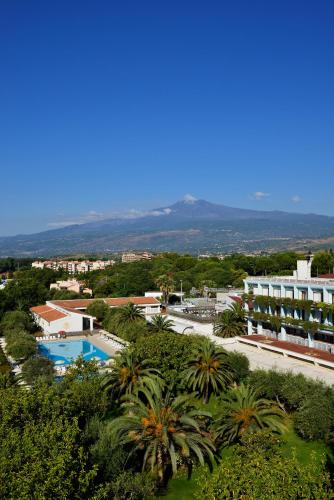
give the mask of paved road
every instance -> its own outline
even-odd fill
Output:
[[[221,339],[217,337],[213,337],[212,330],[212,324],[201,324],[192,322],[172,316],[167,317],[174,322],[174,329],[181,334],[187,326],[186,334],[190,334],[194,333],[210,337],[213,340],[223,346],[226,350],[239,352],[246,355],[249,360],[251,369],[263,369],[267,370],[274,369],[282,371],[290,371],[294,373],[301,373],[308,377],[321,380],[330,385],[334,383],[334,370],[317,366],[289,357],[283,357],[282,355],[267,351],[263,351],[255,347],[249,346],[238,342],[233,339]],[[194,328],[188,328],[189,326]]]

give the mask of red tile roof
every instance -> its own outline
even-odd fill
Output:
[[[107,304],[112,307],[118,307],[126,304],[130,302],[136,305],[156,305],[161,303],[155,298],[151,297],[118,297],[116,298],[92,299],[82,299],[62,300],[58,300],[50,301],[50,304],[53,304],[62,308],[75,310],[78,309],[85,309],[92,303],[96,300],[103,300]]]
[[[68,316],[66,313],[62,313],[62,312],[48,306],[37,306],[30,309],[30,310],[49,323],[64,318]]]
[[[131,302],[132,303],[136,305],[153,305],[160,304],[160,303],[156,298],[152,297],[122,297],[118,298],[110,298],[104,299],[107,304],[111,306],[121,306]]]

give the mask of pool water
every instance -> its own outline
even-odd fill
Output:
[[[63,341],[55,342],[39,343],[38,347],[40,354],[52,360],[54,364],[59,366],[72,364],[81,354],[85,360],[90,360],[103,361],[108,359],[109,355],[86,340],[65,340]]]

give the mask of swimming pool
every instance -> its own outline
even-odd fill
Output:
[[[72,364],[81,354],[85,360],[92,360],[103,361],[108,359],[109,355],[86,340],[65,340],[63,341],[55,342],[39,343],[38,347],[40,354],[52,360],[54,364],[59,366]]]

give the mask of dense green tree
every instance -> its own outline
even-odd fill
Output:
[[[282,453],[279,446],[269,434],[260,433],[246,437],[241,444],[236,446],[228,457],[223,459],[220,464],[210,476],[204,468],[197,481],[198,489],[195,496],[199,500],[226,500],[231,499],[236,500],[240,499],[255,500],[282,499],[325,499],[333,498],[330,482],[330,476],[326,469],[324,456],[320,461],[318,456],[311,455],[307,464],[300,464],[295,456],[289,457]]]
[[[274,370],[264,371],[266,370],[255,370],[250,373],[249,384],[262,396],[269,399],[275,400],[289,411],[295,411],[302,407],[307,399],[311,398],[315,393],[327,394],[329,398],[333,398],[333,391],[320,381],[315,381],[300,374],[287,373]]]
[[[30,334],[21,333],[14,338],[12,337],[8,340],[6,348],[7,353],[11,356],[18,361],[22,360],[26,360],[37,352],[37,345],[35,339]]]
[[[188,386],[198,393],[203,399],[204,403],[208,402],[209,398],[212,393],[218,394],[223,389],[231,382],[232,378],[229,372],[227,362],[227,352],[217,346],[207,339],[203,339],[195,348],[193,355],[186,365],[188,365],[183,375]]]
[[[31,385],[41,378],[45,381],[49,383],[53,382],[54,373],[53,362],[49,359],[45,357],[39,356],[29,358],[23,365],[22,368],[22,376],[26,383]]]
[[[80,432],[76,419],[68,420],[60,416],[55,419],[51,410],[47,418],[39,421],[35,412],[38,404],[24,394],[29,391],[17,388],[8,388],[1,391],[0,404],[1,421],[0,426],[0,497],[21,499],[42,498],[66,499],[71,498],[86,498],[94,486],[93,482],[96,474],[95,467],[89,468],[81,441]],[[16,408],[10,406],[14,398]],[[7,397],[11,391],[15,398]]]
[[[274,432],[282,432],[285,428],[283,422],[285,415],[283,411],[273,402],[263,398],[259,398],[255,390],[249,386],[242,384],[241,385],[230,389],[222,398],[223,405],[221,415],[217,415],[215,419],[214,429],[217,436],[224,442],[230,444],[237,441],[248,433],[252,433],[262,429],[268,428]]]
[[[125,414],[111,422],[111,429],[119,443],[129,445],[133,451],[138,453],[142,462],[143,469],[149,469],[156,476],[159,488],[165,488],[170,477],[175,474],[182,464],[187,466],[191,469],[192,461],[198,461],[202,466],[207,461],[213,463],[215,448],[209,436],[205,431],[205,422],[202,417],[210,417],[209,413],[196,409],[191,396],[183,395],[173,398],[169,393],[165,397],[157,384],[153,393],[142,387],[137,395],[128,395],[124,405]]]
[[[161,332],[139,340],[134,347],[135,352],[140,360],[150,359],[154,367],[159,369],[169,388],[179,389],[184,388],[185,382],[182,373],[186,365],[193,347],[200,341],[198,337],[181,335],[176,333],[168,332]]]
[[[95,317],[100,322],[104,320],[110,308],[109,307],[103,300],[96,300],[90,304],[87,308],[86,312],[91,315]]]
[[[3,335],[13,330],[20,330],[33,331],[33,322],[31,317],[28,313],[18,310],[14,311],[9,311],[4,314],[1,320],[0,325],[0,330]]]
[[[234,382],[239,383],[248,379],[250,372],[249,365],[249,361],[247,357],[243,354],[235,351],[230,351],[232,352],[228,352],[228,356],[226,362],[227,366],[228,366],[231,373],[231,378],[232,376]]]
[[[328,441],[332,435],[334,428],[334,397],[322,392],[315,392],[311,397],[304,401],[304,403],[294,416],[294,428],[301,437],[308,440],[323,440]]]

